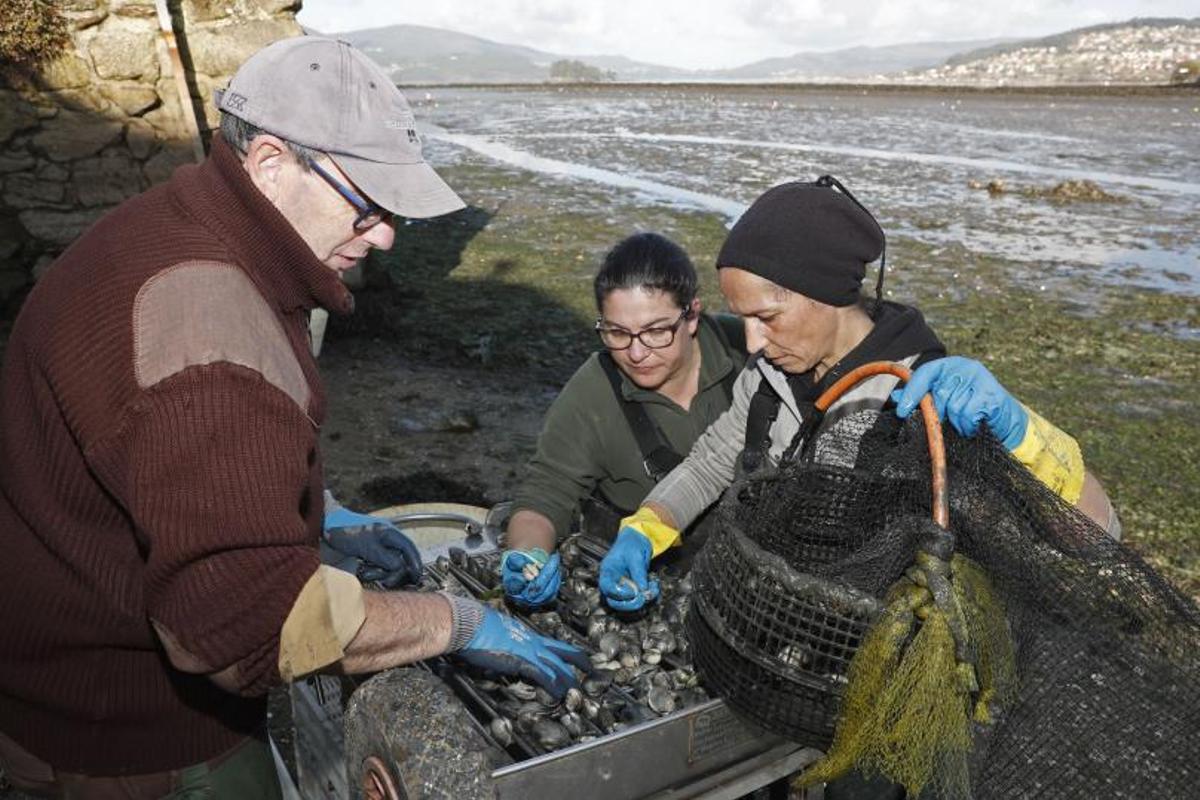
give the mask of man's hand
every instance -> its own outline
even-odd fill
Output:
[[[406,535],[390,522],[379,518],[350,511],[334,503],[332,508],[327,507],[324,523],[322,561],[341,570],[352,572],[363,582],[377,582],[389,589],[420,582],[422,563],[418,549]]]
[[[921,365],[902,389],[894,390],[891,396],[896,405],[896,413],[901,418],[908,418],[926,393],[931,393],[938,414],[948,420],[959,434],[969,437],[976,435],[980,422],[986,422],[990,430],[1011,453],[1024,439],[1028,423],[1028,415],[1023,407],[980,362],[961,357],[947,357]]]
[[[518,675],[523,679],[541,686],[555,698],[561,698],[577,681],[570,664],[585,672],[591,669],[590,661],[584,652],[566,643],[537,633],[518,620],[482,605],[482,617],[474,634],[463,648],[456,651],[456,655],[475,666],[501,673]]]
[[[502,559],[502,581],[506,595],[518,605],[529,607],[541,606],[553,601],[557,595],[561,580],[560,556],[556,553],[549,557],[542,548],[534,548],[527,550],[507,550]]]
[[[599,588],[611,608],[622,611],[633,611],[641,608],[646,602],[656,600],[659,594],[659,583],[648,578],[648,570],[653,551],[651,539],[628,523],[621,528],[614,543],[602,561],[599,570]]]

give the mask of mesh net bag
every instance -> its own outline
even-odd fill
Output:
[[[905,423],[890,413],[856,412],[824,427],[801,457],[782,470],[761,472],[735,483],[722,500],[717,526],[692,570],[695,589],[686,624],[696,663],[711,688],[744,715],[782,736],[828,751],[822,781],[851,767],[887,776],[922,798],[1195,796],[1200,776],[1200,611],[1144,562],[1041,484],[990,435],[965,439],[944,428],[952,553],[939,606],[954,611],[922,618],[916,602],[904,605],[925,579],[913,570],[941,529],[931,523],[932,469],[923,424],[915,415]]]

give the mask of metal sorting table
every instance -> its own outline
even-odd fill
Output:
[[[504,745],[493,736],[489,722],[501,713],[489,692],[479,688],[471,674],[450,660],[437,658],[421,665],[438,675],[462,702],[493,755],[506,762],[496,767],[490,776],[500,800],[548,797],[585,790],[588,798],[619,800],[630,798],[737,798],[803,769],[822,755],[818,752],[757,729],[733,714],[722,700],[711,699],[629,725],[607,735],[591,722],[593,738],[551,752],[514,728],[512,741]],[[497,511],[447,504],[443,507],[424,503],[421,507],[400,507],[379,512],[410,529],[413,523],[442,526],[442,536],[417,534],[415,538],[427,563],[423,588],[465,591],[478,597],[490,592],[464,565],[464,558],[477,564],[499,561]],[[306,798],[349,798],[342,745],[342,710],[357,680],[319,676],[293,684],[291,692],[296,733],[295,747],[300,795]],[[590,542],[581,548],[597,560],[604,551]],[[583,633],[567,638],[591,651]],[[808,790],[808,800],[819,800],[824,793],[818,788]],[[634,702],[624,689],[614,685],[609,688]],[[409,509],[423,516],[419,519],[404,516]],[[528,615],[519,615],[527,624],[537,627]]]

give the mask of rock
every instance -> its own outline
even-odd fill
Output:
[[[71,211],[56,211],[36,209],[21,211],[18,216],[21,223],[30,234],[36,238],[60,247],[66,247],[103,215],[105,209],[95,209]]]
[[[158,141],[155,129],[151,124],[142,119],[132,119],[126,124],[125,135],[126,143],[132,155],[139,160],[146,159],[153,151]]]
[[[156,17],[157,13],[154,0],[110,0],[109,5],[111,13],[121,16],[139,18],[151,18]]]
[[[161,101],[160,105],[142,115],[142,118],[152,125],[158,131],[162,138],[185,138],[189,135],[188,130],[184,123],[184,119],[177,88],[173,79],[169,78],[161,78],[157,85],[157,93]],[[189,108],[189,113],[193,113]]]
[[[226,16],[227,0],[182,0],[181,6],[186,26],[191,26],[198,22],[209,22],[221,19]]]
[[[254,6],[259,8],[268,14],[273,16],[281,12],[295,12],[300,10],[302,4],[300,0],[247,0],[247,5]]]
[[[105,153],[99,157],[77,161],[74,165],[74,183],[79,201],[86,207],[113,206],[133,196],[145,188],[142,175],[131,158],[125,154],[118,151]]]
[[[1045,196],[1053,200],[1065,202],[1077,201],[1086,202],[1119,202],[1123,199],[1104,191],[1098,184],[1090,180],[1084,179],[1082,180],[1067,180],[1044,192]]]
[[[159,64],[155,42],[156,34],[148,29],[145,33],[132,31],[107,31],[91,40],[88,51],[98,75],[106,79],[143,79],[156,80],[159,74]],[[153,4],[150,12],[154,13]]]
[[[99,0],[66,0],[61,3],[63,16],[74,30],[81,30],[95,25],[104,20],[108,14],[105,4]]]
[[[34,175],[22,172],[13,174],[6,178],[3,185],[3,199],[6,204],[17,209],[48,207],[68,208],[65,202],[66,193],[64,183],[41,180]]]
[[[18,132],[32,127],[37,124],[37,116],[34,108],[16,93],[8,91],[0,91],[0,144],[7,142]]]
[[[42,255],[35,263],[32,270],[32,277],[35,282],[41,279],[52,264],[56,261],[56,257],[51,255]]]
[[[10,151],[0,156],[0,174],[23,171],[33,168],[36,162],[30,154],[20,151]]]
[[[101,85],[100,91],[102,95],[117,105],[126,114],[130,116],[140,115],[160,102],[157,92],[148,85],[136,83],[109,83]]]
[[[143,173],[149,185],[153,185],[167,181],[176,168],[185,164],[195,163],[191,143],[186,141],[173,140],[164,143],[161,151],[148,160],[143,166]]]
[[[98,118],[94,115],[64,109],[52,120],[47,121],[41,131],[32,138],[33,147],[55,161],[66,161],[87,157],[95,154],[118,138],[124,130],[124,126],[120,121]]]
[[[238,24],[197,30],[189,35],[189,46],[195,71],[211,76],[232,75],[249,56],[270,42],[301,34],[303,29],[292,19],[280,20],[245,20]]]
[[[23,290],[30,282],[29,274],[22,270],[9,270],[0,272],[0,303],[6,302],[14,295]]]
[[[41,88],[50,90],[87,87],[91,82],[93,75],[87,61],[77,53],[71,52],[42,66],[38,71],[38,82]]]
[[[475,414],[468,410],[459,410],[448,413],[437,422],[436,429],[443,432],[462,433],[473,432],[479,428],[479,422]]]
[[[44,181],[65,182],[70,178],[70,170],[65,166],[54,162],[44,161],[39,164],[36,173],[39,179]]]
[[[87,89],[65,89],[46,93],[42,99],[48,101],[51,106],[60,110],[66,110],[80,112],[89,112],[99,116],[105,116],[112,117],[119,113],[116,106],[93,88]]]
[[[989,180],[986,186],[986,189],[991,196],[998,196],[1007,192],[1007,188],[1005,182],[1000,179]]]

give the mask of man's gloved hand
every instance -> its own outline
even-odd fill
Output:
[[[940,416],[948,420],[958,433],[970,437],[976,435],[980,422],[986,422],[990,430],[1011,453],[1025,438],[1028,421],[1026,410],[980,362],[957,356],[939,359],[919,366],[903,388],[893,391],[891,396],[896,405],[896,413],[901,418],[908,418],[926,393],[930,393]]]
[[[560,556],[556,553],[550,556],[541,548],[533,548],[529,550],[509,550],[504,553],[502,560],[502,582],[506,595],[520,606],[537,607],[553,601],[557,594],[561,581]]]
[[[391,523],[383,519],[350,511],[341,506],[326,492],[326,511],[324,522],[322,562],[354,574],[363,582],[377,582],[389,589],[420,582],[422,563],[418,549],[406,535]]]
[[[599,573],[599,588],[611,608],[621,611],[634,611],[640,609],[646,602],[656,600],[659,595],[659,583],[648,578],[648,569],[653,553],[652,540],[634,526],[626,524],[620,530],[615,541],[601,562]]]
[[[475,625],[474,632],[464,646],[454,651],[461,658],[474,666],[500,673],[517,675],[524,680],[538,684],[557,699],[578,682],[570,664],[585,672],[592,670],[590,660],[584,652],[573,646],[538,633],[514,618],[466,598],[452,597],[456,627]],[[455,630],[452,638],[465,638],[465,631]]]

